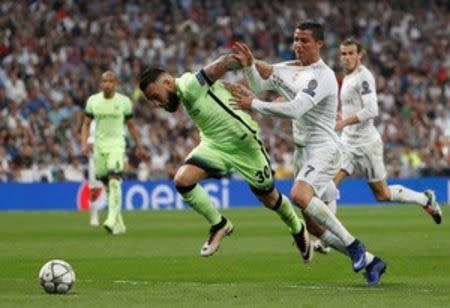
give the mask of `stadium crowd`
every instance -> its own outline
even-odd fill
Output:
[[[161,66],[176,74],[200,69],[204,64],[231,50],[233,42],[243,40],[255,51],[256,57],[274,62],[292,59],[291,43],[293,30],[300,21],[309,18],[325,23],[327,36],[323,58],[336,72],[338,80],[342,80],[343,73],[339,65],[339,42],[349,35],[359,38],[367,48],[364,62],[376,75],[380,112],[376,124],[384,139],[387,170],[391,177],[450,175],[450,9],[447,1],[332,1],[326,0],[304,1],[264,1],[186,0],[120,1],[116,0],[26,1],[1,1],[0,13],[0,181],[36,182],[41,181],[80,181],[86,176],[87,160],[80,155],[80,130],[85,102],[88,96],[98,91],[100,75],[106,69],[113,69],[120,78],[120,92],[129,95],[134,102],[134,114],[144,143],[152,155],[149,162],[139,162],[133,154],[133,144],[128,149],[127,177],[141,180],[172,177],[186,155],[199,141],[198,133],[182,111],[172,114],[147,108],[138,88],[137,79],[142,68],[148,65]],[[280,178],[292,176],[292,146],[290,121],[257,117],[263,138],[269,148],[276,176]],[[225,77],[233,81],[244,80],[240,72]]]

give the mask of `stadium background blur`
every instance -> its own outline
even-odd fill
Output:
[[[183,111],[173,115],[143,107],[145,103],[139,91],[137,79],[142,68],[148,65],[161,66],[176,74],[200,69],[204,64],[228,52],[236,40],[245,41],[255,52],[257,57],[273,62],[290,59],[294,56],[290,50],[293,30],[301,20],[314,19],[325,23],[327,36],[323,58],[335,71],[340,82],[343,76],[338,57],[339,42],[353,34],[367,47],[364,63],[375,73],[377,83],[380,114],[376,122],[384,140],[387,169],[390,177],[402,177],[450,175],[450,82],[450,10],[448,1],[329,1],[224,1],[216,0],[194,1],[187,0],[157,1],[75,1],[1,1],[0,9],[0,181],[37,182],[82,181],[86,174],[87,162],[80,154],[80,131],[84,105],[88,96],[98,91],[101,72],[112,68],[120,78],[119,91],[130,96],[134,102],[135,117],[143,140],[151,155],[150,162],[138,162],[129,146],[126,178],[142,180],[171,177],[186,155],[198,142],[198,133]],[[256,116],[261,126],[262,136],[269,148],[277,178],[292,177],[292,148],[290,122]],[[244,77],[239,74],[229,74],[226,79],[239,82]]]

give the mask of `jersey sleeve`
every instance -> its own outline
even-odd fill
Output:
[[[125,97],[124,104],[124,114],[125,120],[131,119],[133,115],[132,110],[132,104],[131,100],[127,97]]]
[[[244,68],[244,73],[248,81],[250,87],[252,91],[256,94],[258,94],[264,91],[272,90],[276,89],[271,78],[265,79],[262,78],[257,69],[255,64],[254,64],[249,67]],[[274,75],[274,73],[271,74]],[[275,66],[274,69],[275,71]]]
[[[292,100],[286,102],[274,103],[269,102],[265,102],[255,99],[252,102],[252,109],[264,115],[270,115],[283,118],[294,119],[298,119],[315,106],[310,100],[303,100],[297,96]]]
[[[378,115],[378,105],[377,100],[375,79],[374,79],[372,74],[368,73],[364,73],[366,74],[361,74],[361,77],[357,86],[357,90],[361,98],[363,107],[357,114],[357,116],[360,121],[361,122],[372,119]]]
[[[211,85],[213,84],[206,75],[203,70],[198,71],[200,72],[194,73],[184,73],[181,77],[176,79],[177,88],[183,102],[188,105],[196,101],[201,94],[208,90]]]
[[[92,97],[89,97],[86,103],[85,111],[85,115],[92,119],[94,118],[93,109],[93,105],[92,107],[93,102]]]
[[[333,95],[338,96],[338,87],[336,78],[333,72],[326,72],[318,76],[313,77],[309,80],[304,88],[298,92],[296,99],[300,101],[310,101],[314,105],[316,105],[328,96]]]

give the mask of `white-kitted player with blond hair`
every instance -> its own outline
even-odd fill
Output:
[[[348,38],[340,44],[340,57],[345,73],[340,93],[341,109],[341,116],[336,123],[336,131],[342,130],[341,138],[345,146],[342,168],[333,180],[337,186],[345,176],[351,175],[356,171],[366,178],[373,193],[378,201],[387,201],[418,204],[432,217],[436,224],[440,224],[442,220],[442,211],[436,200],[435,194],[431,189],[423,192],[418,192],[401,185],[388,185],[386,180],[387,174],[383,159],[383,145],[381,136],[374,124],[374,119],[378,114],[378,104],[375,80],[369,69],[361,63],[363,55],[363,48],[359,41],[353,38]]]

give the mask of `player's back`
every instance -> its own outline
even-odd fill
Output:
[[[178,93],[187,112],[200,131],[201,139],[211,144],[211,146],[219,148],[230,148],[239,147],[241,144],[249,141],[254,142],[254,136],[257,134],[258,126],[254,120],[246,113],[242,111],[233,109],[230,105],[232,95],[219,80],[209,87],[204,80],[198,74],[186,73],[177,80]]]
[[[112,98],[105,98],[102,91],[89,97],[86,106],[86,114],[94,119],[96,123],[95,130],[95,148],[106,150],[113,149],[117,147],[125,148],[125,130],[124,123],[127,118],[131,117],[132,113],[132,108],[130,99],[124,95],[116,92]]]
[[[372,108],[377,114],[378,110],[375,81],[371,72],[363,65],[359,65],[353,72],[345,76],[343,81],[340,95],[342,106],[342,116],[345,118],[356,115],[364,108]],[[347,126],[343,130],[342,139],[346,144],[356,145],[369,143],[381,138],[379,133],[374,125],[374,119],[372,118],[356,124]],[[365,104],[363,98],[367,98]]]

